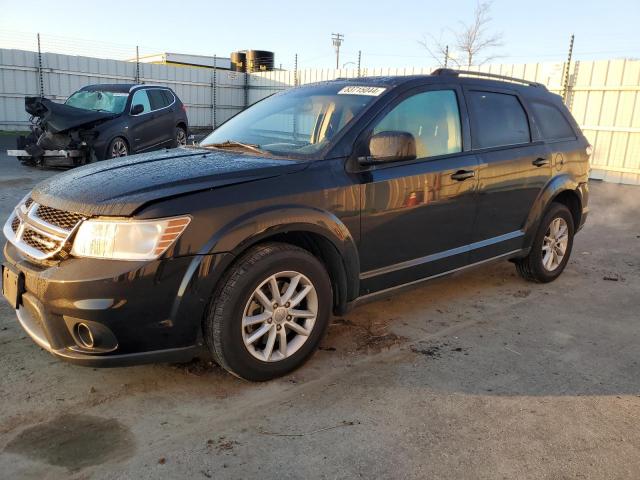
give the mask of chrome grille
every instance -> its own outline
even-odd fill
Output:
[[[45,260],[64,253],[63,249],[68,240],[84,218],[82,215],[41,205],[29,198],[16,207],[5,224],[3,231],[8,240],[25,254],[37,260]]]
[[[61,245],[59,240],[55,240],[40,234],[27,226],[23,232],[21,240],[31,247],[45,253],[53,253],[58,250]]]
[[[60,210],[42,205],[39,205],[36,210],[35,214],[39,219],[66,230],[72,230],[79,221],[83,218],[82,215],[77,214]]]

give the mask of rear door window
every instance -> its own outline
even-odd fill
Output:
[[[552,140],[575,139],[576,137],[572,128],[568,121],[559,109],[555,106],[535,101],[530,103],[538,125],[543,136],[547,140]]]
[[[416,152],[417,158],[424,158],[459,152],[462,151],[460,119],[456,94],[453,90],[435,90],[416,94],[402,101],[383,117],[373,130],[374,135],[381,132],[388,131],[408,132],[413,135],[416,145]]]
[[[134,94],[131,105],[134,106],[140,104],[144,107],[142,114],[150,112],[151,108],[149,98],[146,90],[137,90]]]
[[[151,89],[147,91],[149,98],[150,102],[151,110],[158,110],[167,106],[168,102],[166,97],[163,91],[159,89]]]
[[[526,113],[516,95],[482,91],[468,91],[467,95],[472,125],[472,140],[473,148],[478,149],[521,144],[530,142],[531,138],[528,119]]]

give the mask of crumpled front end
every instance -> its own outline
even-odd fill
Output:
[[[17,146],[18,150],[24,150],[30,158],[23,158],[31,163],[42,164],[44,160],[53,157],[65,159],[64,164],[75,165],[86,163],[90,155],[91,148],[98,134],[94,127],[103,122],[111,119],[117,116],[111,113],[84,110],[57,103],[45,98],[35,97],[26,97],[25,102],[25,111],[31,115],[31,134],[19,137]]]

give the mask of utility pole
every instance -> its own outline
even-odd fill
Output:
[[[447,44],[445,48],[445,53],[444,68],[447,68],[448,64],[449,51],[449,47]]]
[[[357,76],[360,77],[361,75],[361,50],[359,50],[358,53],[357,71]]]
[[[344,35],[339,33],[332,33],[332,41],[334,48],[335,46],[336,54],[336,69],[339,69],[339,57],[340,47],[344,39]]]
[[[574,34],[572,34],[570,38],[570,42],[567,62],[564,74],[563,85],[563,90],[562,97],[564,102],[567,102],[569,87],[570,72],[572,56],[574,43]]]

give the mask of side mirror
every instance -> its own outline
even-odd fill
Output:
[[[138,115],[144,112],[144,106],[141,104],[135,104],[131,109],[131,115]]]
[[[384,131],[371,136],[369,143],[369,149],[370,155],[360,160],[360,164],[371,164],[394,161],[401,161],[412,160],[416,158],[416,150],[415,139],[411,133],[400,131]]]

